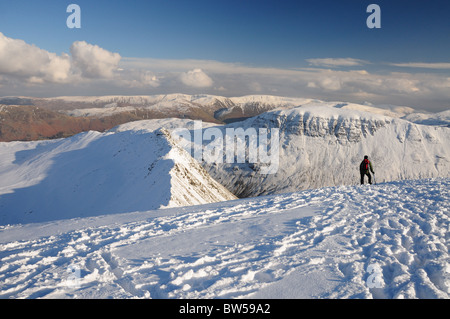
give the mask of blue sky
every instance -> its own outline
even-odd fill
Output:
[[[69,1],[56,0],[36,1],[15,0],[0,2],[0,30],[4,41],[13,40],[16,46],[4,46],[0,58],[0,95],[37,95],[41,96],[72,95],[187,93],[206,93],[229,96],[249,94],[265,94],[299,96],[364,102],[409,105],[419,108],[442,110],[450,107],[450,3],[444,0],[424,1],[381,0],[299,1],[210,0],[88,1],[77,0]],[[81,29],[69,29],[66,25],[67,7],[72,2],[81,7]],[[381,29],[369,29],[366,25],[367,5],[377,3],[381,9]],[[28,65],[34,50],[40,50],[36,65],[12,67],[11,60]],[[44,58],[42,50],[53,56]]]

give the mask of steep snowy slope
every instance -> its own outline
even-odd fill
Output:
[[[224,136],[227,128],[256,128],[279,128],[279,163],[277,173],[267,175],[259,173],[261,165],[250,163],[236,163],[216,165],[204,164],[211,175],[230,190],[241,197],[287,192],[318,187],[359,184],[359,165],[364,155],[368,155],[373,163],[377,182],[410,179],[437,177],[448,177],[450,173],[450,128],[415,124],[405,120],[353,109],[333,107],[334,104],[310,103],[302,107],[271,111],[244,121],[221,127]]]
[[[100,216],[35,224],[0,227],[0,298],[280,298],[437,298],[448,299],[450,295],[450,272],[448,251],[450,183],[448,179],[439,179],[395,182],[364,187],[356,186],[335,187],[181,208]],[[176,316],[178,310],[168,306],[164,313]],[[278,310],[273,307],[271,314],[278,318]]]
[[[119,130],[105,133],[89,132],[79,134],[70,138],[49,141],[0,143],[0,224],[35,222],[95,215],[172,207],[207,203],[235,198],[232,194],[211,178],[201,166],[182,149],[175,145],[166,130]]]

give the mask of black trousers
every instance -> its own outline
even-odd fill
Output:
[[[364,184],[364,176],[367,175],[368,177],[368,183],[371,184],[372,184],[372,179],[371,175],[369,171],[362,171],[360,172],[361,176],[361,185]]]

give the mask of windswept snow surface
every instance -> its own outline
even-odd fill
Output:
[[[449,222],[450,178],[392,182],[368,186],[341,186],[195,206],[133,213],[97,216],[35,224],[12,225],[0,227],[0,298],[449,298],[450,277],[449,254]]]

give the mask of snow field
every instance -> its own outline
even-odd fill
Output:
[[[450,178],[397,182],[368,186],[343,186],[187,207],[63,220],[44,223],[2,226],[0,230],[0,298],[448,298],[450,283],[448,244],[449,236],[449,213],[448,209]]]

